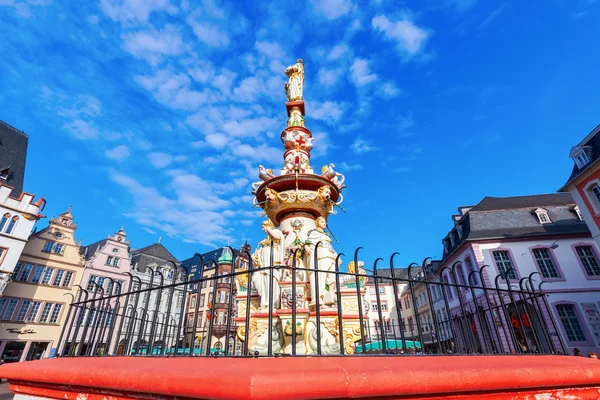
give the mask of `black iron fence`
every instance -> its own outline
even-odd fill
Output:
[[[57,356],[233,356],[237,357],[390,354],[564,354],[566,350],[539,282],[535,281],[533,274],[518,281],[510,280],[511,270],[501,276],[489,275],[493,269],[486,266],[463,273],[460,262],[444,269],[450,278],[442,279],[429,260],[403,268],[395,267],[393,254],[386,269],[381,267],[382,259],[377,259],[370,270],[359,261],[357,249],[353,262],[343,268],[340,254],[332,265],[319,264],[318,251],[314,251],[316,269],[306,269],[297,250],[284,265],[272,265],[264,267],[256,266],[251,254],[237,253],[232,261],[200,263],[200,271],[194,274],[185,267],[170,263],[168,275],[162,270],[147,268],[147,280],[129,272],[124,285],[107,277],[108,284],[89,283],[87,288],[80,287],[75,301],[70,305],[59,343]],[[244,257],[244,263],[237,262],[236,257]]]

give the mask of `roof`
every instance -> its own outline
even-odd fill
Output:
[[[466,241],[493,239],[508,239],[529,237],[534,238],[548,236],[584,234],[589,236],[590,232],[585,222],[580,219],[575,210],[576,204],[569,193],[556,193],[549,194],[500,198],[496,197],[486,197],[467,212],[461,220],[455,222],[455,226],[448,234],[444,240],[447,248],[444,252],[444,260],[449,257]],[[541,224],[535,212],[539,207],[548,212],[551,223]],[[462,237],[459,237],[459,228],[462,232]]]
[[[23,189],[26,161],[28,141],[28,136],[0,119],[0,170],[10,169],[11,173],[6,181],[2,181],[13,188],[12,196],[17,197],[22,193]]]
[[[132,256],[132,266],[137,267],[138,271],[144,272],[144,268],[152,263],[163,264],[169,261],[179,264],[179,261],[160,243],[156,243],[140,249],[136,249],[131,252]]]
[[[597,125],[576,147],[584,147],[586,153],[590,161],[580,169],[575,162],[572,172],[564,186],[559,190],[563,191],[567,185],[577,178],[582,172],[586,170],[597,161],[600,159],[600,125]]]
[[[89,260],[98,249],[103,247],[106,243],[108,239],[105,239],[98,241],[89,245],[80,247],[80,252],[84,257],[86,261]]]

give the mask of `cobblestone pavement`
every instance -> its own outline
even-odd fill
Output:
[[[10,390],[9,388],[9,384],[4,380],[3,379],[3,383],[0,384],[0,400],[12,400],[14,395],[13,394]]]

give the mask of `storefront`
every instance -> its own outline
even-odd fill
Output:
[[[0,356],[6,363],[37,360],[48,357],[51,349],[51,342],[47,341],[8,340],[0,340]]]

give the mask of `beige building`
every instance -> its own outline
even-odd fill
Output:
[[[74,286],[80,283],[84,268],[84,260],[74,236],[76,226],[73,222],[73,217],[70,209],[56,219],[52,219],[47,227],[31,236],[27,243],[12,275],[12,280],[6,288],[3,296],[0,300],[0,353],[6,362],[14,362],[38,359],[54,355],[70,303],[75,296],[77,291]]]

